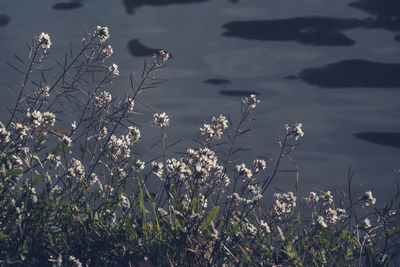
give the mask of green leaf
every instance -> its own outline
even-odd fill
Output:
[[[41,176],[40,175],[36,170],[35,173],[35,174],[32,180],[32,185],[36,185],[40,180]]]
[[[203,230],[206,230],[211,224],[215,219],[219,211],[219,206],[214,206],[210,211],[207,216],[207,217],[203,222],[201,226],[202,231]]]
[[[23,169],[19,168],[15,168],[8,172],[6,176],[8,177],[9,176],[18,176],[22,174],[23,174]]]
[[[10,236],[5,234],[1,231],[0,232],[0,240],[10,240],[11,239]]]

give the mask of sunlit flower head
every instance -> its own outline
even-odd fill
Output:
[[[152,121],[153,126],[159,127],[161,128],[169,126],[169,119],[168,115],[165,112],[160,114],[156,113],[153,116],[153,123]]]
[[[110,37],[108,27],[105,27],[97,26],[97,30],[95,31],[94,35],[98,37],[100,42],[104,42]]]
[[[51,44],[50,36],[47,34],[42,32],[41,34],[37,36],[37,40],[39,44],[42,48],[43,49],[46,51],[48,49],[50,49],[52,42]]]

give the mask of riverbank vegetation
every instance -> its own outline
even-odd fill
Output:
[[[393,197],[391,203],[383,204],[369,190],[362,195],[352,195],[351,188],[353,176],[349,171],[347,192],[335,197],[330,191],[311,192],[305,196],[298,196],[299,172],[293,172],[294,192],[274,192],[270,185],[279,174],[282,162],[287,161],[297,166],[291,156],[304,135],[301,122],[283,127],[277,141],[281,151],[274,159],[256,158],[242,162],[244,152],[237,145],[238,139],[245,138],[253,119],[253,112],[261,103],[254,94],[237,103],[240,111],[236,117],[218,114],[200,126],[198,138],[184,151],[174,151],[166,135],[170,126],[174,127],[173,118],[162,112],[154,112],[153,119],[148,126],[159,133],[159,157],[148,159],[135,153],[135,146],[144,138],[136,121],[138,106],[149,107],[139,99],[141,94],[161,84],[158,74],[168,63],[170,53],[161,50],[146,64],[140,74],[131,74],[130,90],[125,97],[119,98],[111,94],[114,80],[119,76],[119,68],[112,60],[113,49],[107,42],[109,32],[107,27],[98,26],[95,30],[86,33],[81,40],[81,49],[76,51],[71,47],[62,59],[54,59],[49,52],[54,49],[50,35],[43,33],[38,35],[30,42],[28,60],[15,56],[15,62],[7,62],[22,78],[22,83],[13,89],[18,92],[15,104],[11,106],[9,119],[0,123],[0,264],[26,266],[395,266],[399,264],[400,243],[399,184],[393,187]]]

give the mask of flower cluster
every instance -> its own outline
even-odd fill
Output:
[[[95,97],[95,106],[99,108],[100,109],[106,108],[111,102],[112,100],[112,96],[109,92],[105,91],[103,91],[100,95]]]
[[[151,170],[154,174],[160,178],[162,178],[163,174],[163,170],[164,166],[163,163],[159,162],[153,162],[155,161],[151,162]]]
[[[130,157],[131,151],[129,147],[130,143],[130,139],[127,138],[127,136],[122,135],[118,138],[114,135],[112,135],[108,144],[108,149],[110,153],[110,155],[113,160],[113,161],[117,161],[120,159],[126,159]]]
[[[365,205],[367,206],[374,205],[375,205],[376,201],[376,198],[374,198],[371,191],[367,191],[366,193],[365,191],[364,198],[366,201]]]
[[[246,97],[242,99],[242,103],[248,111],[255,109],[257,104],[260,103],[260,100],[258,100],[255,94],[251,94],[249,98],[247,97]]]
[[[303,133],[301,126],[302,128],[302,123],[297,123],[292,127],[288,126],[288,124],[285,125],[285,129],[287,132],[288,137],[290,137],[294,136],[296,141],[297,140],[299,139],[299,138],[304,136],[304,131]]]
[[[109,73],[111,73],[113,77],[119,76],[120,73],[119,72],[118,65],[114,63],[108,68]]]
[[[257,173],[261,171],[266,169],[266,161],[263,159],[257,159],[253,161],[253,164],[254,172]]]
[[[85,175],[85,169],[81,161],[74,158],[72,158],[70,162],[70,166],[67,170],[67,174],[72,177],[75,178],[75,177],[79,180],[83,179]]]
[[[236,173],[237,171],[238,175],[242,175],[250,179],[252,176],[253,175],[251,170],[247,168],[246,167],[244,163],[241,164],[236,166]]]
[[[15,133],[17,133],[19,135],[20,139],[23,139],[27,134],[30,129],[30,128],[26,126],[21,124],[22,123],[11,123],[14,129]]]
[[[105,27],[97,26],[97,30],[94,32],[94,36],[97,36],[100,42],[102,43],[104,42],[110,37],[108,27]]]
[[[105,58],[108,58],[112,56],[113,52],[113,47],[112,49],[111,45],[109,45],[107,46],[101,50],[101,56]]]
[[[56,116],[51,112],[47,112],[41,113],[40,111],[34,110],[32,113],[28,108],[27,114],[27,118],[32,125],[33,123],[33,127],[37,128],[40,127],[47,127],[54,126],[56,120]]]
[[[289,214],[296,206],[296,196],[291,192],[286,193],[288,194],[282,193],[275,193],[274,195],[275,201],[273,206],[275,214],[280,218],[282,215]]]
[[[226,118],[222,115],[218,116],[220,117],[213,117],[212,120],[212,124],[208,124],[204,123],[203,128],[200,128],[200,133],[203,140],[208,141],[215,139],[217,140],[221,138],[223,134],[223,130],[227,128],[228,126],[228,122]]]
[[[39,44],[45,52],[48,49],[50,49],[52,42],[51,44],[50,36],[47,34],[42,32],[41,34],[36,37],[37,40]]]
[[[132,144],[137,143],[141,136],[140,132],[138,128],[133,126],[129,126],[127,130],[127,133],[126,140],[130,143],[128,144]]]
[[[133,113],[134,111],[135,102],[134,101],[132,98],[126,97],[128,98],[126,98],[124,103],[129,113]]]
[[[160,114],[156,113],[153,116],[153,120],[152,125],[157,127],[161,128],[169,126],[169,119],[168,114],[167,116],[165,112]]]
[[[36,95],[41,98],[46,98],[50,96],[49,91],[50,93],[50,87],[48,86],[41,86],[43,87],[39,87],[37,91]]]
[[[169,59],[170,55],[169,53],[163,50],[161,50],[160,49],[159,54],[163,62],[165,62]]]

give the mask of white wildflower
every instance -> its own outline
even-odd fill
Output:
[[[312,202],[318,202],[319,200],[319,196],[314,192],[310,192],[308,197],[305,198],[306,202],[310,204]]]
[[[120,72],[119,74],[118,65],[114,63],[108,68],[108,69],[110,73],[111,73],[113,77],[119,76]]]
[[[134,169],[138,171],[142,171],[145,167],[145,163],[141,161],[139,159],[135,161],[133,165]]]
[[[330,191],[326,191],[328,192],[323,192],[323,194],[319,197],[326,202],[330,203],[328,204],[333,204],[333,197]],[[325,202],[324,204],[326,204]]]
[[[75,131],[77,127],[76,121],[74,120],[72,124],[71,122],[71,125],[72,131]]]
[[[250,169],[246,168],[245,164],[243,163],[241,164],[236,166],[236,170],[239,175],[243,175],[250,179],[252,177],[252,173]]]
[[[334,224],[338,219],[337,215],[337,211],[333,209],[329,208],[330,209],[326,210],[326,218],[328,222]]]
[[[170,55],[169,53],[163,50],[161,50],[160,49],[159,54],[163,62],[165,62],[169,59]]]
[[[120,197],[120,203],[119,203],[121,207],[126,208],[128,208],[129,210],[130,206],[130,202],[128,197],[123,194],[121,194]]]
[[[370,228],[371,227],[371,223],[369,218],[365,218],[364,223],[366,228]]]
[[[257,159],[253,161],[254,171],[256,173],[260,172],[261,171],[266,169],[266,161],[262,159]]]
[[[131,126],[129,126],[128,128],[127,141],[128,139],[131,144],[137,143],[141,136],[140,131],[137,127]]]
[[[324,217],[320,216],[318,216],[317,220],[318,224],[324,228],[327,228],[327,224],[325,222]]]
[[[159,162],[154,162],[154,160],[151,164],[152,170],[153,173],[160,178],[162,177],[163,173],[163,163]]]
[[[296,201],[297,199],[295,195],[291,192],[286,193],[288,194],[280,193],[275,193],[274,195],[275,201],[273,206],[274,208],[275,213],[279,219],[282,215],[290,213],[296,205]]]
[[[110,44],[109,46],[108,44],[108,46],[102,49],[101,54],[104,58],[108,58],[112,56],[111,55],[113,54],[113,49]]]
[[[45,52],[48,49],[50,49],[52,42],[51,44],[50,36],[47,34],[42,32],[41,34],[36,37],[37,40],[39,44]]]
[[[266,221],[265,223],[262,219],[260,222],[260,225],[263,231],[267,232],[265,233],[270,233],[271,231],[269,226]]]
[[[160,114],[156,113],[153,116],[153,123],[152,121],[153,126],[159,127],[161,128],[169,126],[169,119],[168,114],[167,116],[165,112]]]
[[[376,201],[376,198],[374,198],[371,191],[367,191],[366,193],[365,191],[364,198],[366,201],[365,205],[367,206],[374,205],[375,205]]]
[[[71,138],[67,137],[69,136],[64,135],[60,138],[59,139],[60,144],[64,147],[67,147],[71,146],[72,142]]]
[[[94,36],[98,36],[100,42],[105,42],[109,37],[110,36],[109,33],[108,27],[105,27],[97,26],[97,30],[94,32]]]
[[[44,126],[54,126],[54,125],[56,121],[56,117],[54,113],[50,112],[45,112],[42,114],[42,118]]]
[[[41,86],[43,87],[39,87],[38,90],[37,95],[42,98],[46,98],[50,96],[49,91],[50,93],[50,87],[48,86]]]
[[[27,131],[31,130],[30,129],[30,128],[26,126],[21,124],[22,123],[11,123],[16,133],[19,135],[20,139],[22,139],[27,135]]]
[[[73,262],[75,265],[75,267],[81,267],[83,266],[81,262],[80,263],[79,259],[75,258],[74,256],[70,256],[69,259],[69,261]]]
[[[101,109],[104,108],[105,108],[110,104],[112,100],[112,96],[109,92],[105,91],[103,91],[100,95],[95,97],[95,106]]]
[[[296,123],[293,129],[293,131],[295,135],[295,140],[297,140],[300,138],[298,137],[303,137],[304,135],[304,133],[301,128],[302,127],[302,123]]]
[[[133,113],[134,111],[135,102],[134,101],[132,98],[127,97],[125,100],[125,105],[127,108],[129,113]]]
[[[251,94],[249,98],[246,97],[242,99],[242,103],[249,111],[255,109],[257,104],[260,103],[260,99],[259,101],[254,94]]]

